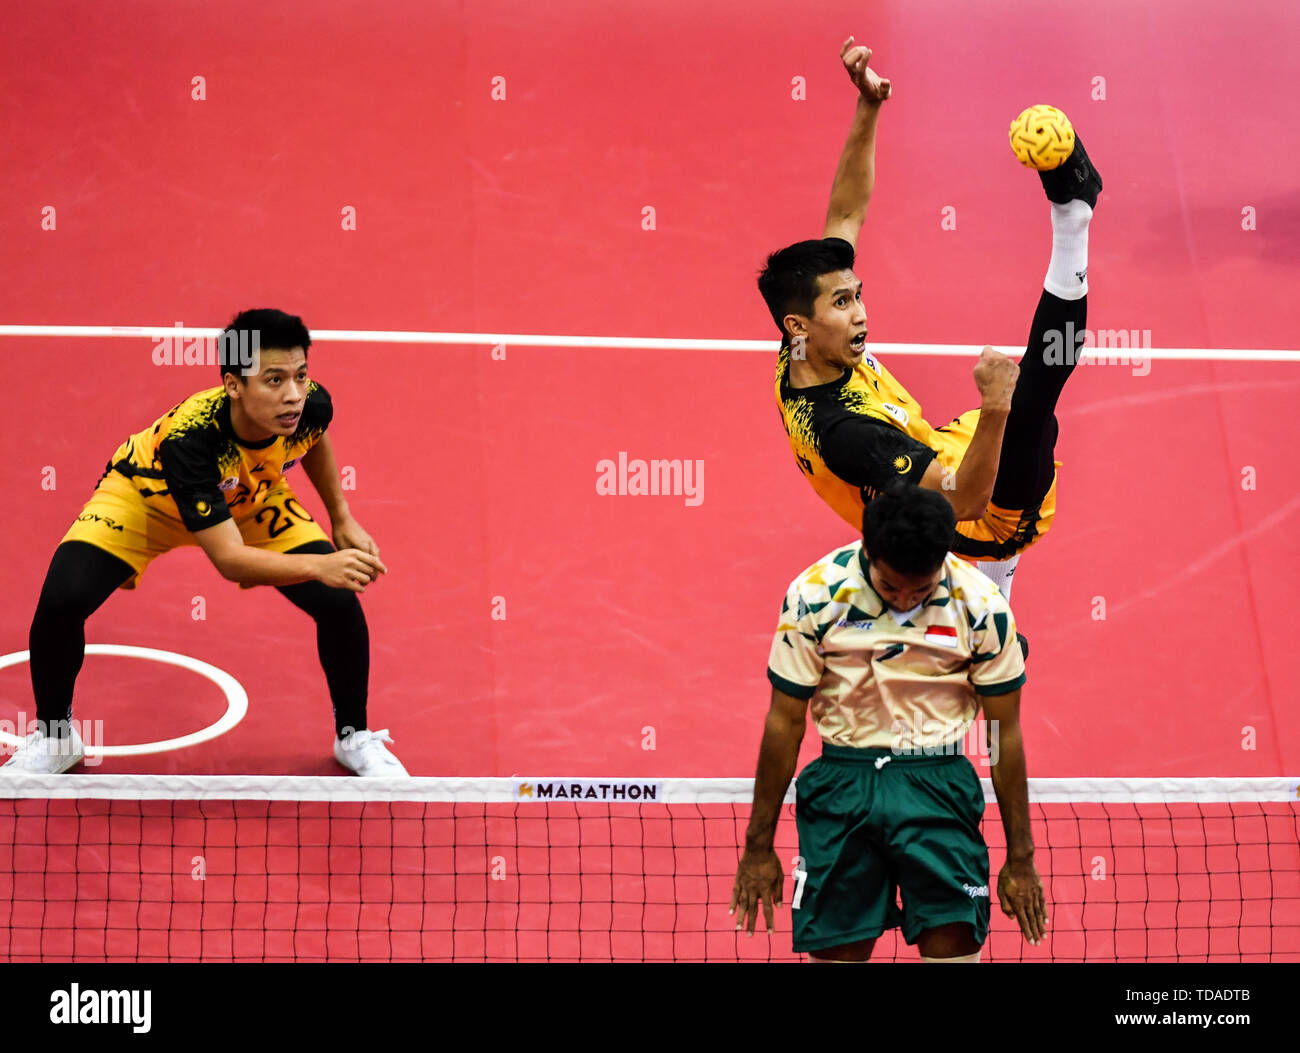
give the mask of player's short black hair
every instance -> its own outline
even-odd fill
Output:
[[[311,341],[309,331],[300,317],[272,308],[260,308],[241,311],[222,332],[218,349],[230,352],[219,355],[222,380],[229,373],[233,373],[243,381],[244,375],[240,356],[232,352],[236,349],[245,351],[252,346],[252,333],[257,332],[257,346],[263,350],[289,350],[300,346],[307,354]]]
[[[881,561],[901,574],[918,576],[932,574],[939,568],[954,542],[956,522],[952,506],[942,494],[916,486],[901,486],[888,491],[866,505],[863,516],[863,546],[871,559]]]
[[[758,287],[785,342],[791,338],[783,323],[784,316],[793,313],[811,317],[818,292],[817,280],[823,275],[853,268],[856,250],[849,242],[839,238],[825,238],[799,242],[772,253],[758,279]]]

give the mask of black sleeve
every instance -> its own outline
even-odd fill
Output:
[[[918,485],[936,452],[895,427],[870,417],[854,415],[843,417],[830,425],[822,436],[821,455],[828,468],[837,476],[852,485],[883,491],[901,482]]]
[[[313,381],[311,389],[305,402],[303,411],[295,437],[313,445],[326,430],[332,421],[333,413],[332,400],[328,392],[324,387]]]
[[[159,444],[158,454],[169,493],[177,505],[183,523],[188,530],[197,531],[216,525],[231,517],[225,496],[220,487],[221,479],[212,435],[202,430],[178,436],[168,436]]]

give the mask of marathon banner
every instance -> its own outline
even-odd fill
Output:
[[[638,802],[663,802],[663,788],[660,780],[604,779],[516,778],[514,782],[512,797],[518,803],[564,801]]]

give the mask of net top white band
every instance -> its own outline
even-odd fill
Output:
[[[373,802],[513,803],[535,808],[557,803],[655,804],[751,804],[755,782],[751,779],[623,778],[564,777],[363,779],[352,777],[133,775],[5,775],[0,777],[0,798],[33,798],[103,800],[239,800]],[[1300,778],[1181,778],[1029,779],[1029,800],[1039,803],[1167,803],[1300,802]],[[990,780],[983,780],[986,803],[997,803]],[[787,804],[796,798],[793,784],[785,797]]]

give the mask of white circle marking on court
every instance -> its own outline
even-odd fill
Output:
[[[226,713],[213,724],[189,735],[153,742],[115,746],[86,746],[87,757],[108,757],[135,756],[182,749],[216,738],[234,728],[247,715],[248,697],[241,684],[230,674],[219,668],[186,655],[151,648],[106,644],[92,644],[85,647],[86,656],[95,655],[140,658],[187,669],[211,681],[220,688],[226,698]],[[0,669],[28,661],[31,652],[26,650],[0,656]],[[0,731],[0,743],[18,746],[26,738]]]

